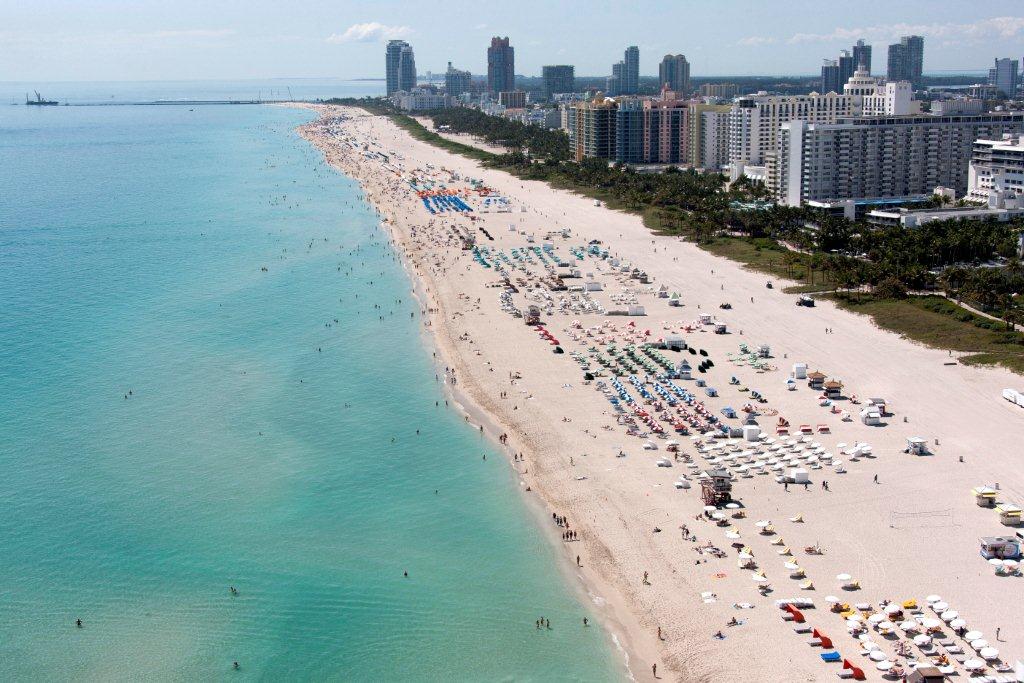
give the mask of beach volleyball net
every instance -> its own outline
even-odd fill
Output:
[[[955,526],[953,510],[949,509],[907,512],[894,511],[890,512],[890,527],[900,529],[943,528]]]

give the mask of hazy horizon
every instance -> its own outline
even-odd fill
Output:
[[[642,0],[634,4],[592,3],[593,11],[529,0],[510,5],[497,4],[479,12],[479,5],[455,1],[441,13],[433,6],[398,2],[362,3],[307,0],[300,10],[267,0],[214,2],[187,0],[171,5],[155,2],[40,0],[31,4],[0,0],[6,21],[0,31],[0,78],[6,82],[44,82],[338,78],[345,80],[382,77],[384,45],[391,38],[407,39],[414,47],[419,73],[443,72],[448,62],[479,75],[486,71],[486,48],[492,35],[509,36],[516,51],[516,74],[539,76],[542,64],[573,64],[580,76],[607,76],[627,45],[639,45],[641,74],[653,76],[664,53],[686,54],[694,77],[814,76],[824,58],[834,58],[861,37],[874,46],[873,72],[885,72],[887,45],[906,33],[925,36],[925,72],[984,73],[994,58],[1024,55],[1024,10],[1012,15],[946,1],[913,0],[898,4],[868,0],[855,7],[835,7],[824,15],[816,3],[800,0],[783,7],[743,0],[734,0],[711,6],[698,2],[665,3]]]

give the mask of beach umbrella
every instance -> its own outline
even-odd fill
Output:
[[[868,619],[869,622],[873,624],[877,624],[881,622],[885,619],[884,615],[880,613],[876,613],[871,615]]]
[[[993,660],[999,658],[999,651],[995,648],[991,647],[987,647],[979,650],[979,655],[986,660]]]
[[[825,602],[829,604],[837,604],[841,602],[839,598],[835,596],[825,596]]]
[[[918,624],[914,621],[907,620],[900,623],[899,628],[904,631],[908,632],[916,630],[918,628]]]
[[[891,603],[885,607],[884,610],[885,613],[890,615],[902,611],[902,607],[895,603]]]
[[[984,668],[985,664],[983,660],[977,659],[967,659],[963,664],[964,668],[968,670],[976,670]]]
[[[955,618],[948,623],[951,628],[958,629],[966,627],[966,621],[961,618]]]
[[[1003,559],[1003,566],[1009,569],[1015,569],[1019,566],[1019,562],[1015,560],[1009,559]]]
[[[932,618],[922,619],[922,626],[927,629],[939,628],[943,624],[940,620]]]
[[[968,632],[963,636],[968,642],[980,639],[983,637],[983,633],[977,630],[973,630]]]
[[[879,649],[873,649],[869,654],[869,658],[876,662],[881,662],[887,659],[887,655]]]
[[[931,605],[932,609],[937,613],[941,613],[947,610],[949,606],[946,602],[940,601]]]
[[[922,647],[928,645],[932,642],[932,638],[923,634],[921,634],[914,637],[913,641],[917,646]]]
[[[795,571],[800,569],[799,565],[795,562],[785,562],[784,567],[788,570]]]
[[[737,532],[733,531],[729,531],[725,533],[725,537],[731,540],[739,539],[741,535]]]
[[[989,564],[998,567],[1002,566],[1003,562],[1001,559],[997,558],[990,558],[988,561]]]
[[[862,615],[857,614],[853,614],[847,618],[847,622],[860,623],[863,619]]]
[[[724,513],[719,512],[715,512],[710,515],[712,519],[719,520],[725,519],[725,517]]]
[[[933,594],[926,597],[926,602],[930,604],[933,603],[941,601],[941,597],[938,595]]]
[[[769,580],[765,577],[757,574],[753,574],[752,573],[751,578],[754,582],[760,583],[764,583],[768,581]]]
[[[740,505],[736,503],[729,503],[725,505],[726,509],[731,509],[729,510],[735,509],[739,509]]]
[[[946,622],[951,622],[955,619],[959,617],[958,612],[953,610],[947,610],[940,615],[941,619]]]
[[[861,641],[862,645],[867,649],[866,644],[870,643],[874,645],[873,639],[871,635],[867,633],[863,633],[857,636],[858,640]]]
[[[977,651],[978,651],[989,646],[987,640],[981,638],[970,641],[971,647]]]
[[[738,554],[738,559],[743,560],[748,560],[753,559],[753,557],[750,553],[742,552]]]
[[[862,647],[865,651],[870,652],[879,650],[879,646],[871,640],[864,640],[862,643]]]
[[[842,582],[847,582],[852,580],[852,576],[847,573],[841,573],[836,576],[836,580]]]
[[[756,527],[760,528],[764,528],[768,527],[771,523],[770,520],[760,520],[755,523]]]
[[[717,508],[709,505],[704,507],[704,512],[710,512],[708,513],[714,512],[718,509]]]
[[[876,662],[876,668],[882,671],[886,671],[890,670],[893,666],[893,662],[886,660]]]
[[[895,625],[890,621],[885,620],[877,624],[877,629],[885,631],[890,631],[894,629]]]

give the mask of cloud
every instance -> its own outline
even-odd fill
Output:
[[[388,26],[375,21],[351,25],[343,34],[334,33],[327,38],[327,42],[339,44],[353,42],[381,42],[385,40],[395,39],[404,37],[413,32],[409,26]]]
[[[754,36],[741,39],[737,42],[738,45],[743,46],[758,46],[777,43],[777,39],[769,37]]]
[[[891,25],[854,28],[839,27],[828,33],[796,33],[786,41],[790,44],[849,41],[864,38],[870,40],[895,40],[904,35],[921,35],[927,38],[940,40],[947,45],[958,45],[968,43],[981,43],[986,41],[1012,39],[1024,34],[1024,17],[1005,16],[984,19],[969,23],[919,24],[900,23]]]

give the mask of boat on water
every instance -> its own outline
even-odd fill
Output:
[[[30,98],[26,93],[26,105],[35,106],[54,106],[59,104],[58,101],[52,100],[44,100],[38,91],[35,91],[35,99]]]

